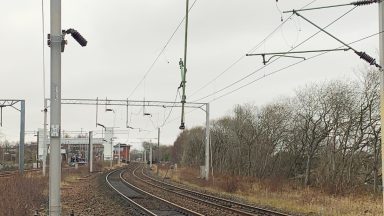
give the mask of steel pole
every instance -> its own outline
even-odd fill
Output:
[[[206,126],[205,133],[206,131],[205,140],[205,179],[208,180],[209,180],[209,163],[210,159],[209,155],[210,155],[209,151],[210,151],[209,145],[210,141],[210,122],[209,117],[210,107],[208,102],[206,105]]]
[[[39,151],[39,131],[37,131],[37,141],[36,152],[37,150],[36,155],[36,168],[37,168],[41,167],[39,165],[40,160],[39,162],[39,153],[38,155]]]
[[[159,175],[160,158],[160,128],[158,128],[158,143],[157,148],[158,146],[157,153],[157,175]]]
[[[187,57],[188,39],[188,31],[189,13],[189,0],[186,0],[186,8],[185,27],[185,35],[184,54],[184,65],[182,85],[182,97],[181,101],[182,103],[181,120],[181,124],[179,128],[182,129],[186,128],[185,127],[185,109],[186,97],[185,93],[186,83],[187,63]]]
[[[61,156],[60,152],[61,122],[61,45],[63,38],[62,39],[61,20],[61,0],[50,0],[50,13],[51,29],[50,36],[51,44],[50,42],[51,54],[51,66],[50,105],[50,155],[49,178],[49,216],[57,216],[61,215],[60,183],[61,181]]]
[[[151,157],[153,157],[152,152],[152,142],[150,142],[150,147],[149,158],[150,162],[149,165],[150,163],[150,168],[152,168],[152,162],[153,158]]]
[[[381,121],[381,125],[384,125],[384,72],[383,68],[384,64],[384,36],[383,33],[379,34],[379,40],[380,60],[380,65],[383,67],[379,70],[380,72],[380,107]],[[382,32],[383,32],[384,28],[384,4],[381,0],[379,3],[379,32]],[[384,148],[383,144],[384,134],[384,130],[382,126],[381,128],[381,147],[382,173],[382,179],[384,179]],[[384,190],[383,193],[383,213],[384,211]],[[384,189],[384,181],[382,181],[382,185]]]
[[[20,103],[21,103],[20,116],[20,134],[19,153],[19,173],[22,174],[24,173],[24,153],[25,135],[25,100],[21,100]]]
[[[146,156],[147,152],[146,154],[146,150],[144,150],[144,162],[147,163]]]
[[[89,160],[89,170],[91,174],[93,171],[93,145],[92,141],[93,137],[93,133],[91,130],[89,133],[89,158],[88,156]]]
[[[121,146],[119,141],[118,148],[119,148],[118,153],[118,166],[120,166],[121,154],[120,156],[121,152],[120,149],[121,151]]]
[[[112,154],[111,158],[110,163],[110,167],[112,170],[114,157],[113,145],[112,138],[110,139],[111,149],[111,156]]]
[[[130,147],[129,145],[128,158],[128,162],[130,163],[131,162],[130,158],[131,160],[130,151]]]
[[[44,102],[44,111],[43,109],[44,115],[43,136],[43,166],[42,170],[43,176],[46,176],[46,169],[47,151],[47,111],[47,99],[45,99]]]

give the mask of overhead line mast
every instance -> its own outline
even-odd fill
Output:
[[[182,76],[182,80],[181,84],[182,90],[182,96],[181,101],[182,105],[181,118],[181,123],[179,129],[183,130],[184,128],[185,130],[185,117],[184,106],[186,102],[186,97],[185,93],[186,83],[187,63],[187,55],[188,35],[188,28],[189,8],[189,0],[186,0],[186,9],[185,28],[185,37],[184,56],[184,63],[181,59],[180,62],[180,64]]]
[[[384,123],[384,73],[383,68],[380,68],[380,103],[381,125],[383,125]],[[379,3],[379,30],[380,32],[384,31],[384,4],[381,0]],[[380,33],[379,38],[379,48],[380,54],[379,63],[382,67],[384,64],[384,35]],[[383,170],[384,164],[384,156],[383,158],[384,152],[383,140],[384,134],[383,127],[381,127],[381,153],[382,167],[381,166],[382,173],[382,186],[384,186],[384,180],[383,182],[384,174],[384,168]],[[384,210],[384,198],[383,200],[383,212]],[[384,191],[383,193],[383,199],[384,197]]]

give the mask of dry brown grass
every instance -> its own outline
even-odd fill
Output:
[[[172,180],[181,183],[194,187],[227,196],[240,198],[258,206],[274,209],[294,214],[309,215],[338,215],[342,216],[367,215],[382,215],[382,200],[381,196],[358,192],[342,196],[333,196],[318,189],[310,188],[304,188],[294,183],[285,181],[278,178],[261,181],[253,178],[249,178],[226,175],[216,175],[213,182],[210,178],[209,183],[198,177],[199,173],[197,169],[189,168],[179,168],[177,171],[173,170],[170,176]],[[166,168],[161,168],[160,173],[164,175]]]
[[[46,195],[48,191],[48,178],[35,175],[26,175],[22,176],[17,175],[7,178],[0,178],[0,215],[14,216],[25,215],[33,215],[34,211],[40,209],[44,203],[48,202]]]
[[[17,175],[5,178],[0,178],[0,215],[8,216],[33,215],[35,210],[39,210],[40,215],[47,215],[48,199],[48,177],[42,177],[40,172],[28,173],[23,176]],[[73,168],[66,168],[62,169],[62,182],[61,184],[62,188],[71,188],[73,185],[78,183],[80,179],[89,175],[89,167],[85,166],[82,166],[77,169]],[[97,163],[97,167],[101,169],[102,165]]]

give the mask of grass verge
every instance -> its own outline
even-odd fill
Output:
[[[208,182],[199,177],[199,169],[189,168],[169,169],[165,166],[161,166],[159,170],[161,176],[165,176],[168,170],[167,176],[173,181],[179,183],[201,190],[223,196],[227,198],[238,200],[261,207],[298,215],[337,215],[343,216],[368,215],[382,215],[382,197],[364,192],[357,192],[341,196],[332,195],[315,188],[306,187],[302,187],[296,184],[278,179],[260,180],[253,178],[236,176],[222,175],[217,175]]]

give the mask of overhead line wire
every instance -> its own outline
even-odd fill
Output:
[[[228,71],[245,57],[243,54],[239,59],[238,59],[225,70],[220,74],[212,80],[207,84],[202,87],[196,91],[190,96],[192,96],[202,89],[203,89],[207,86],[213,82],[221,76]],[[291,17],[293,16],[291,15],[277,27],[264,39],[259,43],[251,49],[250,48],[249,52],[253,52],[257,49],[271,36]],[[172,108],[171,110],[161,127],[163,127],[174,121],[178,119],[178,117],[173,119],[168,122],[167,122],[172,112]],[[313,0],[301,8],[304,8],[312,4],[318,0]],[[190,111],[185,113],[187,115],[197,110],[199,108],[194,108],[194,109]],[[191,10],[196,1],[195,1],[192,6],[190,10]],[[185,18],[186,17],[184,17],[183,22]],[[179,92],[178,90],[177,93]],[[176,97],[177,99],[177,94]]]
[[[191,97],[197,93],[204,89],[209,85],[214,82],[223,75],[231,69],[247,56],[243,55],[241,55],[240,57],[229,66],[226,69],[211,80],[195,91],[191,94]],[[254,52],[256,50],[263,44],[279,29],[294,15],[292,13],[290,16],[281,23],[269,34],[261,41],[247,52],[248,53]],[[318,0],[314,0],[309,3],[301,8],[302,9],[312,4]]]
[[[270,73],[264,75],[250,82],[235,89],[216,98],[208,102],[212,102],[222,98],[223,97],[227,96],[243,88],[256,82],[269,76],[282,71],[299,64],[304,62],[305,61],[310,60],[328,53],[331,51],[327,51],[320,53],[310,57],[304,60],[299,61],[279,69]],[[377,35],[383,33],[383,31],[376,33],[362,38],[358,40],[352,42],[347,44],[349,45],[362,41]],[[338,47],[335,49],[341,48],[346,46],[343,45]]]
[[[215,95],[220,92],[224,91],[224,90],[229,88],[244,80],[258,72],[270,65],[281,58],[281,56],[278,57],[267,64],[262,66],[256,70],[250,73],[238,80],[218,90],[203,97],[193,101],[194,102],[200,101],[209,97]],[[318,31],[294,47],[290,49],[287,53],[297,48],[308,41],[321,32],[323,32],[320,30]],[[323,28],[324,29],[325,29],[332,25],[348,14],[354,10],[357,6],[354,7],[333,21]]]
[[[231,69],[247,56],[243,55],[241,55],[238,59],[229,66],[222,72],[214,78],[198,89],[191,94],[191,97],[197,93],[204,89],[209,85],[214,82],[223,75]],[[288,19],[287,19],[278,26],[265,38],[255,46],[246,53],[253,52],[257,49],[271,36],[283,25],[287,22]],[[290,15],[291,18],[294,15]]]
[[[185,20],[185,15],[174,31],[163,47],[160,52],[157,56],[153,62],[147,70],[143,77],[135,87],[131,93],[130,94],[128,98],[130,98],[141,84],[146,78],[149,73],[150,73],[157,62],[162,54],[163,54],[165,50],[169,44],[172,40],[176,33],[178,31],[182,24]],[[189,11],[191,11],[197,1],[198,0],[195,0],[189,9]]]
[[[179,87],[176,92],[176,94],[175,98],[174,103],[171,108],[170,112],[169,112],[167,117],[166,117],[164,121],[160,127],[164,127],[162,126],[166,125],[166,123],[168,120],[172,112],[178,97],[179,93]]]
[[[225,73],[229,70],[239,62],[246,56],[244,55],[243,55],[233,63],[226,69],[216,77],[207,84],[202,87],[193,93],[192,93],[191,97],[192,96],[202,89],[203,89],[207,86]],[[259,43],[251,49],[250,50],[249,52],[253,52],[257,49],[272,35],[291,17],[293,16],[291,15],[277,27],[265,38]],[[165,123],[162,125],[162,127],[171,123],[178,119],[180,117],[178,117],[171,120],[167,123],[163,122]],[[317,1],[318,0],[313,0],[301,8],[301,9],[305,8],[310,5]],[[185,115],[187,115],[197,110],[199,108],[195,108],[190,111],[186,112]],[[168,115],[167,120],[169,117]]]
[[[251,82],[244,85],[234,90],[209,101],[209,103],[213,102],[220,99],[241,89],[262,79],[274,74],[282,71],[289,68],[304,62],[305,60],[302,60],[302,61],[294,63],[272,72],[256,79]],[[368,39],[377,35],[380,34],[384,33],[384,31],[383,31],[373,34],[367,36],[352,42],[347,44],[350,45]],[[330,52],[328,51],[325,52],[321,53],[308,58],[306,60],[310,60],[326,54]],[[191,113],[197,110],[199,108],[195,108],[186,113],[186,115]],[[166,125],[171,123],[178,119],[178,117],[169,121]],[[341,48],[345,46],[340,46],[336,48]]]

